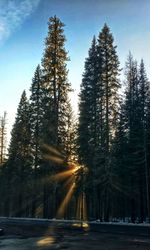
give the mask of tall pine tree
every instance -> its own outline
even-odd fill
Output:
[[[97,195],[97,179],[98,175],[97,174],[96,169],[99,164],[100,144],[100,132],[101,128],[100,119],[101,103],[100,101],[101,91],[99,83],[99,63],[98,58],[96,38],[94,37],[92,41],[91,47],[89,50],[88,57],[86,58],[84,71],[82,80],[80,93],[79,114],[78,139],[78,150],[80,163],[86,166],[89,172],[88,177],[87,193],[89,201],[89,210],[90,216],[95,218],[99,215],[96,215],[97,211],[96,210],[98,196]]]
[[[113,36],[110,31],[109,27],[105,24],[102,30],[99,35],[98,40],[98,53],[100,65],[100,75],[99,80],[101,88],[101,129],[101,135],[102,133],[101,142],[101,147],[104,153],[104,180],[105,178],[104,185],[105,192],[104,199],[104,205],[103,203],[104,211],[104,216],[105,220],[109,220],[109,217],[112,216],[111,208],[112,204],[112,187],[111,183],[113,182],[112,175],[113,177],[113,172],[111,154],[111,150],[115,133],[117,126],[118,115],[119,105],[119,94],[118,92],[120,87],[119,76],[119,62],[116,50],[116,46],[114,44],[114,40]]]
[[[67,53],[65,49],[65,43],[66,39],[64,35],[64,24],[60,20],[60,19],[55,16],[49,19],[48,26],[48,35],[45,41],[45,46],[44,55],[42,60],[43,74],[43,87],[47,91],[43,103],[44,103],[45,115],[44,119],[45,123],[44,131],[44,135],[43,139],[44,143],[60,151],[65,159],[68,157],[65,152],[66,144],[65,146],[66,141],[64,135],[67,139],[68,128],[67,126],[68,120],[68,111],[70,108],[70,106],[68,94],[71,89],[70,84],[68,81],[67,76],[68,72],[67,67],[67,62],[69,59]],[[57,201],[56,195],[58,188],[58,183],[53,183],[52,193],[51,198],[49,190],[52,188],[45,185],[44,190],[44,216],[55,216],[56,211],[57,207]],[[48,168],[46,166],[46,174],[58,171],[58,164],[56,165],[53,161]],[[52,199],[53,207],[49,208],[50,204],[50,199]],[[48,215],[49,210],[51,214]]]
[[[32,217],[36,217],[36,212],[38,200],[39,199],[38,197],[41,192],[40,191],[37,184],[39,178],[41,161],[42,161],[41,148],[41,143],[43,132],[44,134],[43,127],[43,120],[44,115],[43,104],[43,99],[45,95],[45,91],[42,87],[42,72],[40,68],[40,65],[38,65],[35,72],[34,76],[32,80],[32,84],[30,89],[31,93],[30,100],[30,118],[31,138],[31,143],[30,141],[31,149],[32,164],[33,174],[33,180],[32,184],[33,190],[32,189],[33,194],[32,205]]]
[[[98,38],[98,44],[96,44],[96,40],[94,37],[91,48],[89,51],[89,56],[85,63],[85,71],[82,82],[81,87],[79,110],[79,155],[82,162],[87,165],[92,174],[92,181],[93,191],[89,191],[94,194],[93,206],[95,211],[92,216],[97,217],[103,217],[102,214],[108,221],[110,214],[111,185],[112,179],[111,149],[117,124],[119,103],[119,97],[118,92],[120,85],[118,77],[119,75],[119,61],[116,52],[116,47],[113,43],[113,37],[107,25],[105,24]],[[97,204],[94,201],[95,200],[99,200]]]

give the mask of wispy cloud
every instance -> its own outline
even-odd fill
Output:
[[[0,0],[0,42],[2,42],[10,36],[15,30],[19,28],[27,17],[35,10],[38,5],[40,1],[41,0]]]

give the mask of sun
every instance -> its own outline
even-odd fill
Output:
[[[78,194],[77,203],[76,214],[75,216],[77,220],[87,222],[87,213],[86,194],[84,189],[84,185],[87,172],[87,168],[84,166],[79,164],[78,162],[68,161],[67,163],[67,167],[68,168],[63,171],[59,172],[48,177],[48,180],[51,181],[62,182],[63,184],[63,190],[67,190],[64,198],[59,206],[56,216],[57,219],[63,219],[68,206],[71,200],[77,189],[81,191]],[[45,155],[44,154],[44,159],[55,163],[56,164],[62,164],[62,166],[64,162],[64,158],[62,154],[56,149],[50,146],[46,145],[44,145],[47,151]],[[84,225],[83,222],[82,225]]]

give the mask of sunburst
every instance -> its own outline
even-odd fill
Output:
[[[50,176],[48,181],[52,180],[58,182],[63,182],[63,189],[67,191],[65,196],[63,200],[60,205],[56,214],[56,218],[60,218],[58,219],[64,218],[64,215],[67,208],[77,188],[80,190],[77,200],[77,204],[76,219],[82,221],[82,225],[83,227],[87,223],[83,223],[83,221],[87,221],[87,210],[86,199],[86,195],[84,191],[84,186],[85,176],[87,172],[87,170],[82,164],[82,166],[76,162],[71,161],[65,162],[65,158],[57,149],[50,146],[44,145],[45,148],[47,152],[44,155],[44,159],[54,163],[57,164],[64,165],[62,164],[67,165],[67,169],[65,169],[65,170]]]

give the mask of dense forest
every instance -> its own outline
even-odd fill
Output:
[[[41,63],[36,67],[30,90],[30,97],[28,98],[24,89],[18,107],[15,122],[12,129],[7,160],[5,156],[6,114],[0,118],[0,209],[0,216],[48,218],[57,218],[91,220],[110,221],[119,220],[131,222],[141,222],[150,221],[150,113],[150,83],[147,77],[143,59],[139,63],[134,59],[131,53],[128,55],[124,70],[124,81],[120,78],[121,70],[117,50],[113,36],[107,24],[104,25],[97,38],[94,36],[86,58],[79,96],[79,110],[76,118],[71,107],[70,94],[73,90],[68,79],[68,73],[67,64],[69,57],[65,47],[64,25],[58,17],[54,16],[49,19],[48,26],[48,31]]]

